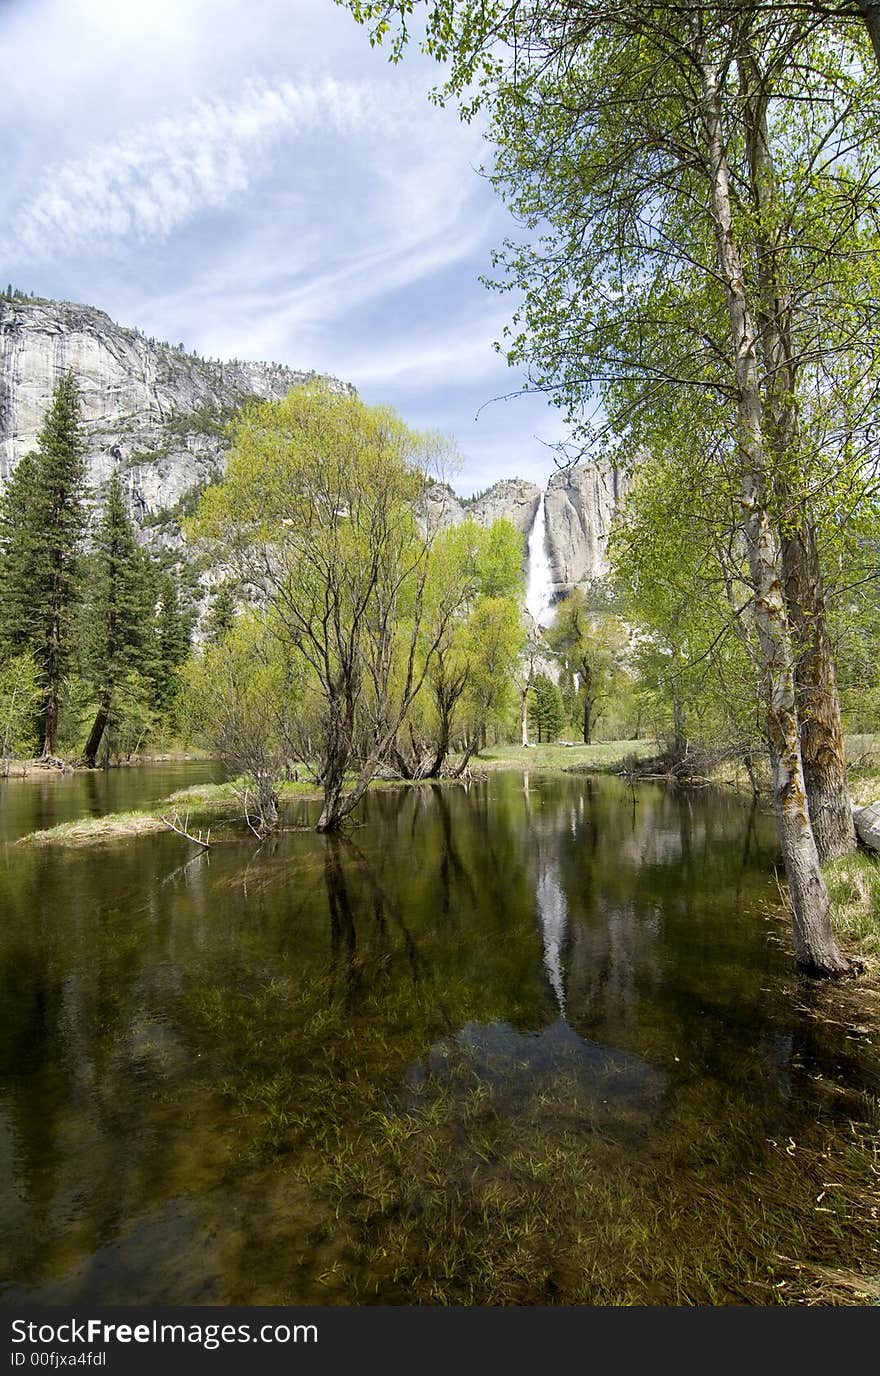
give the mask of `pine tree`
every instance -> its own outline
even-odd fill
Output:
[[[77,589],[79,548],[84,528],[85,441],[81,421],[79,395],[73,372],[66,372],[56,388],[38,440],[38,450],[22,461],[3,495],[0,522],[0,591],[3,639],[17,649],[31,648],[43,673],[46,696],[39,716],[44,757],[56,751],[59,695],[71,648],[71,626]]]
[[[559,687],[545,674],[537,674],[532,683],[529,716],[532,725],[537,734],[539,743],[557,740],[564,721],[564,709]]]
[[[24,456],[10,476],[0,499],[0,658],[5,659],[31,646],[36,614],[36,601],[31,573],[36,559],[35,540],[35,503],[38,457],[34,452]]]
[[[85,762],[93,768],[112,712],[115,692],[127,673],[144,668],[145,649],[151,622],[150,594],[151,586],[147,556],[139,546],[127,511],[121,482],[115,473],[109,485],[104,514],[95,536],[95,547],[91,562],[91,594],[88,600],[84,642],[85,672],[99,694],[99,705],[84,751]]]
[[[191,642],[192,616],[183,605],[178,580],[171,572],[160,577],[154,623],[153,657],[148,673],[153,685],[153,707],[169,723],[173,721],[179,690],[178,670],[188,657]]]

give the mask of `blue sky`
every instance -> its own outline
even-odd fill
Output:
[[[332,373],[354,383],[367,402],[392,402],[411,425],[442,430],[456,437],[464,458],[453,484],[465,494],[514,474],[544,483],[555,467],[548,444],[565,437],[561,418],[538,396],[488,403],[522,384],[492,348],[510,314],[511,298],[490,293],[477,281],[512,222],[478,169],[488,155],[479,131],[426,99],[439,70],[416,53],[396,68],[330,0],[0,0],[0,130],[5,164],[0,186],[0,278],[39,295],[89,302],[119,321],[210,356],[267,359]]]

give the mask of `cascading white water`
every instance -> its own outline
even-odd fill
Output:
[[[526,607],[539,627],[551,625],[555,615],[552,599],[553,581],[547,546],[545,499],[542,491],[528,541]]]

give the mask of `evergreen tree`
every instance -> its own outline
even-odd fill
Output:
[[[38,450],[22,461],[3,495],[0,522],[0,589],[3,640],[16,649],[32,649],[43,674],[46,692],[40,715],[40,731],[44,756],[56,751],[59,693],[71,650],[71,626],[77,589],[79,548],[84,526],[85,442],[81,424],[79,395],[73,372],[66,372],[56,388],[38,440]]]
[[[530,706],[529,715],[532,726],[537,734],[539,743],[556,740],[561,732],[564,720],[564,709],[561,694],[557,685],[546,675],[538,673],[533,680],[530,691]]]
[[[191,614],[183,604],[178,581],[173,573],[169,572],[160,577],[155,615],[153,658],[147,672],[153,686],[153,707],[169,723],[173,721],[180,689],[178,670],[187,659],[190,648],[193,619]]]
[[[35,561],[35,503],[38,457],[34,452],[24,456],[10,476],[0,499],[0,658],[4,659],[29,647],[32,643],[36,606],[31,572]]]
[[[109,486],[104,514],[96,534],[94,552],[91,563],[91,595],[88,601],[85,634],[85,670],[99,697],[97,713],[84,750],[85,763],[94,767],[103,736],[111,717],[116,689],[129,673],[143,668],[146,642],[150,626],[150,583],[147,557],[139,546],[126,508],[122,485],[115,473]]]

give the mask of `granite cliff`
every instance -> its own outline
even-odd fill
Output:
[[[210,361],[116,324],[104,312],[82,304],[0,298],[0,487],[35,442],[54,388],[64,370],[73,369],[81,392],[88,445],[89,482],[98,495],[114,470],[123,476],[132,514],[153,542],[175,544],[179,539],[179,518],[194,506],[199,490],[222,474],[226,449],[225,426],[236,409],[248,399],[277,399],[316,375],[277,364]],[[605,541],[618,494],[615,476],[598,470],[576,468],[554,474],[545,493],[546,539],[555,597],[606,572]],[[539,511],[541,491],[535,484],[514,477],[497,483],[474,499],[461,499],[446,485],[435,486],[433,500],[446,524],[472,516],[483,525],[505,516],[527,537]],[[354,391],[347,383],[329,379],[339,390]]]
[[[620,482],[616,472],[605,467],[575,467],[555,473],[548,483],[544,502],[545,539],[552,577],[552,594],[557,599],[578,585],[583,585],[607,574],[607,540],[614,511],[620,495]],[[432,503],[444,524],[454,524],[470,516],[482,525],[489,525],[499,517],[507,517],[527,538],[539,513],[541,489],[533,483],[517,478],[501,480],[473,499],[461,499],[446,485],[437,485]]]
[[[315,375],[278,365],[247,362],[216,363],[146,337],[137,330],[121,327],[96,308],[68,303],[2,299],[0,303],[0,485],[27,451],[33,448],[54,388],[64,370],[73,369],[80,391],[88,443],[89,483],[98,494],[115,469],[123,475],[133,516],[142,524],[161,524],[161,517],[222,473],[226,444],[224,429],[233,412],[246,400],[278,398]]]

